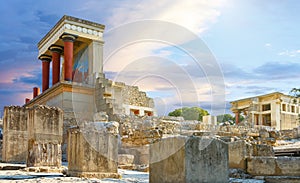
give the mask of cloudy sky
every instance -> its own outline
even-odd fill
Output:
[[[38,52],[37,43],[55,24],[64,15],[69,15],[97,22],[105,25],[105,44],[104,71],[109,78],[131,84],[137,85],[155,99],[159,114],[164,114],[177,107],[198,105],[215,114],[220,113],[230,107],[228,102],[233,100],[276,91],[288,94],[292,87],[299,87],[300,67],[300,26],[300,3],[296,0],[242,0],[188,0],[184,1],[176,0],[164,0],[160,1],[150,0],[117,0],[53,1],[15,0],[6,1],[1,0],[0,37],[0,106],[2,110],[4,105],[23,105],[25,97],[31,98],[33,86],[41,86],[41,63],[37,58]]]

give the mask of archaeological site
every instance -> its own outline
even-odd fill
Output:
[[[195,183],[256,182],[293,183],[300,182],[300,128],[299,123],[300,107],[293,97],[277,92],[231,102],[231,111],[236,114],[235,125],[228,122],[218,124],[216,116],[204,116],[202,121],[186,120],[182,117],[158,116],[154,104],[154,100],[136,86],[130,86],[125,83],[111,80],[106,77],[103,68],[103,49],[105,45],[103,37],[105,26],[101,24],[69,16],[63,16],[45,36],[38,43],[38,56],[42,69],[42,85],[41,89],[37,86],[32,89],[32,99],[26,98],[24,106],[8,106],[4,107],[2,150],[0,172],[11,170],[17,170],[28,173],[39,173],[56,175],[56,181],[73,177],[72,181],[85,181],[92,180],[96,182],[105,181],[117,182],[184,183]],[[123,180],[129,175],[124,170],[147,176],[145,180],[135,178]],[[241,122],[239,115],[245,116]]]

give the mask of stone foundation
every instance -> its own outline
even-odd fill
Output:
[[[35,106],[29,109],[28,122],[28,149],[27,166],[30,167],[46,166],[61,167],[61,161],[62,157],[61,148],[63,129],[63,114],[62,110],[54,107],[40,106]]]
[[[232,168],[241,169],[246,170],[247,166],[246,165],[246,158],[250,156],[251,154],[251,145],[242,140],[238,141],[230,142],[228,143],[228,147],[229,153],[228,151],[229,159],[229,167]]]
[[[181,136],[179,137],[173,137],[164,139],[157,143],[151,144],[150,149],[150,182],[156,183],[157,182],[163,183],[168,182],[212,182],[219,183],[228,182],[228,145],[222,141],[215,139],[206,139],[199,137],[185,137]]]
[[[26,162],[27,152],[28,141],[27,124],[28,111],[27,108],[23,107],[15,106],[4,107],[3,131],[2,158],[3,163],[4,162]]]
[[[81,127],[73,127],[68,130],[68,176],[84,177],[93,178],[118,178],[121,176],[117,173],[118,163],[118,124],[115,122],[107,122],[109,123],[101,122],[91,122],[83,124]]]
[[[300,176],[300,157],[252,157],[247,159],[247,166],[248,164],[247,172],[252,175],[265,176]]]

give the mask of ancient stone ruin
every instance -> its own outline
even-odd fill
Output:
[[[170,137],[163,140],[150,146],[150,182],[154,183],[159,182],[163,183],[170,182],[214,182],[219,183],[228,182],[228,148],[226,143],[217,139],[213,139],[197,137],[186,137],[181,136],[177,137]]]
[[[44,106],[36,106],[29,108],[28,115],[28,148],[27,159],[26,163],[28,167],[50,166],[51,167],[60,167],[62,159],[62,153],[61,149],[63,129],[63,113],[61,109]]]
[[[2,148],[3,154],[2,161],[7,162],[26,162],[27,167],[40,167],[44,166],[51,167],[60,167],[62,159],[61,146],[62,141],[63,119],[63,111],[54,107],[36,105],[36,106],[30,108],[14,106],[5,107],[4,124],[3,129],[4,133],[3,150]]]
[[[70,176],[102,178],[106,178],[108,177],[115,178],[119,178],[120,176],[117,169],[118,167],[118,123],[114,122],[89,122],[84,124],[80,127],[74,127],[69,129],[68,134],[68,170],[67,174]]]
[[[27,155],[28,149],[28,130],[27,132],[28,126],[28,108],[24,107],[14,106],[4,107],[3,131],[2,157],[2,161],[7,162],[26,162]]]
[[[219,126],[216,116],[204,116],[202,121],[188,121],[180,117],[157,117],[153,100],[135,86],[131,86],[106,78],[103,71],[103,39],[104,25],[68,16],[64,16],[42,39],[38,44],[39,52],[39,58],[42,62],[43,83],[41,94],[36,86],[33,90],[33,96],[32,100],[26,99],[26,103],[23,107],[11,106],[4,108],[2,162],[24,163],[35,171],[39,171],[41,167],[49,170],[56,169],[61,172],[62,161],[68,161],[68,170],[63,172],[69,176],[92,178],[120,178],[118,168],[150,172],[150,182],[227,182],[235,178],[259,178],[270,181],[274,176],[283,176],[282,181],[300,180],[299,147],[287,147],[285,143],[292,144],[300,138],[300,129],[295,120],[297,116],[295,111],[299,107],[288,102],[289,97],[279,93],[274,93],[259,97],[232,102],[232,109],[236,114],[236,125],[231,125],[227,122]],[[49,86],[49,69],[52,60],[52,87]],[[246,113],[246,119],[242,123],[238,119],[241,112]],[[64,60],[63,64],[59,63],[62,56]],[[278,109],[272,112],[270,108]],[[287,124],[282,124],[284,119]]]

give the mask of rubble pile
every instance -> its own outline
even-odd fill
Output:
[[[141,145],[145,145],[156,142],[162,138],[162,132],[158,127],[154,127],[157,125],[153,125],[153,120],[146,119],[145,117],[143,118],[138,117],[134,116],[123,116],[125,117],[121,118],[120,125],[121,127],[120,132],[122,142],[127,144],[130,145],[140,146]]]

